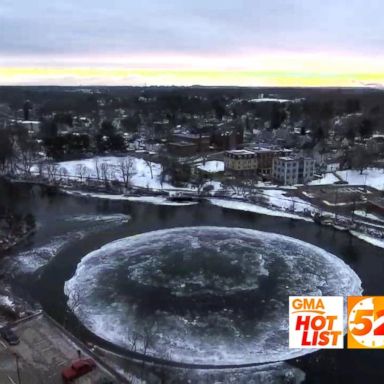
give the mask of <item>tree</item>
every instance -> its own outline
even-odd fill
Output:
[[[83,164],[78,164],[76,167],[76,174],[82,183],[83,179],[89,175],[89,171],[87,167]]]
[[[284,107],[280,106],[279,103],[273,103],[271,112],[270,125],[271,129],[275,129],[279,128],[287,116],[287,113]]]
[[[137,115],[132,116],[126,117],[121,120],[121,125],[126,132],[134,133],[138,131],[138,129],[140,122],[140,117]]]
[[[128,157],[123,159],[119,160],[118,166],[119,168],[120,174],[123,180],[124,185],[126,188],[130,185],[129,184],[130,179],[134,173],[135,169],[134,161],[132,158]]]
[[[107,120],[104,120],[101,125],[100,132],[101,135],[106,136],[110,136],[108,137],[115,135],[116,131],[116,129],[111,121]]]
[[[111,167],[109,163],[103,162],[100,167],[100,171],[102,179],[103,179],[106,186],[108,185],[108,181],[110,176],[110,169]]]
[[[214,110],[216,117],[218,120],[222,120],[224,116],[226,113],[226,108],[222,101],[218,99],[216,99],[212,101],[212,106]]]
[[[353,168],[360,170],[360,174],[362,174],[364,169],[368,167],[370,164],[372,160],[372,156],[370,151],[363,147],[358,147],[353,151],[351,151],[350,156],[350,161]]]
[[[28,100],[26,100],[23,106],[24,120],[29,120],[30,115],[30,111],[32,108],[32,103]]]
[[[101,168],[100,164],[99,159],[97,156],[95,159],[94,157],[94,168],[96,173],[96,177],[98,181],[101,177]]]
[[[45,167],[49,181],[54,181],[57,175],[58,171],[58,165],[54,162],[48,162]]]
[[[357,99],[347,99],[345,105],[345,112],[348,114],[355,113],[360,111],[360,101]]]
[[[37,161],[37,142],[30,138],[27,130],[23,127],[19,127],[17,134],[17,143],[18,149],[17,153],[19,161],[19,164],[23,173],[28,176],[32,175],[31,174],[31,168],[33,164]]]
[[[194,178],[193,183],[195,187],[197,190],[198,195],[202,194],[203,188],[207,180],[207,177],[202,173],[198,171],[197,176]]]
[[[359,126],[359,133],[362,138],[367,138],[371,136],[373,132],[373,121],[367,118],[363,118]]]
[[[150,160],[146,159],[144,159],[145,163],[148,167],[150,169],[151,179],[153,179],[153,164]]]
[[[58,135],[58,129],[57,122],[53,119],[42,119],[40,123],[40,135],[43,140],[52,139],[57,137]]]
[[[13,142],[11,138],[11,131],[9,130],[4,130],[2,133],[2,137],[0,141],[0,173],[4,174],[8,172],[12,167],[11,166],[12,160],[14,156],[14,151]]]

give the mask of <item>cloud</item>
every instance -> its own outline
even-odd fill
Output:
[[[309,1],[295,0],[212,0],[208,1],[152,0],[129,1],[123,0],[69,0],[65,1],[51,0],[20,0],[13,2],[4,0],[0,10],[1,25],[0,44],[0,54],[78,54],[82,52],[110,54],[114,53],[193,52],[201,53],[238,51],[279,50],[290,51],[305,50],[309,51],[324,50],[377,53],[383,48],[384,28],[380,20],[384,5],[381,0],[313,0]]]
[[[230,68],[252,70],[266,70],[270,66],[289,71],[329,71],[329,67],[338,66],[338,60],[344,57],[350,59],[351,66],[356,65],[356,70],[366,67],[368,73],[377,73],[377,68],[370,70],[371,63],[380,62],[384,51],[384,25],[381,20],[384,9],[384,2],[380,0],[231,0],[142,0],[138,1],[122,0],[0,0],[0,67],[46,67],[150,68],[163,69],[200,67],[211,70],[213,65],[219,70]],[[321,56],[319,63],[301,63],[303,54],[316,59]],[[359,60],[365,60],[368,64],[358,64]],[[342,72],[340,68],[335,70],[336,76]]]

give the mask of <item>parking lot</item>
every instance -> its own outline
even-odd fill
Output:
[[[62,384],[61,371],[78,358],[79,350],[82,357],[89,357],[90,353],[87,348],[66,332],[51,319],[42,313],[13,324],[12,329],[19,338],[21,342],[15,346],[9,346],[5,340],[0,339],[0,383],[4,384],[8,383],[13,384]],[[103,363],[96,359],[97,368],[73,382],[78,384],[117,383],[121,382]]]

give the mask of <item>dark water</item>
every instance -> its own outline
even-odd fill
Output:
[[[29,249],[57,233],[69,230],[67,222],[61,222],[56,219],[62,215],[123,213],[131,216],[129,223],[104,228],[101,232],[93,233],[82,239],[73,241],[70,246],[64,248],[43,270],[30,277],[18,277],[18,281],[35,300],[39,301],[44,309],[59,321],[63,321],[66,298],[63,293],[64,282],[72,277],[75,272],[77,264],[84,255],[115,239],[135,234],[161,229],[186,226],[199,226],[203,225],[248,228],[283,234],[314,244],[342,258],[359,276],[362,281],[364,293],[368,295],[384,295],[384,253],[383,249],[372,246],[353,237],[346,233],[309,223],[220,208],[205,203],[193,206],[157,206],[149,204],[111,201],[42,193],[40,188],[19,185],[7,186],[2,185],[0,190],[1,202],[25,213],[30,212],[36,216],[40,228],[36,235],[13,251],[14,253]],[[289,362],[306,372],[306,383],[349,383],[384,382],[384,370],[381,365],[384,356],[384,352],[379,350],[324,350]]]

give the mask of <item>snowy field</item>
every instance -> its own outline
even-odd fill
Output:
[[[340,180],[332,173],[326,173],[321,179],[315,180],[312,181],[307,184],[311,185],[322,185],[333,184]]]
[[[201,170],[206,172],[211,173],[223,172],[224,170],[224,162],[220,161],[208,161],[204,164],[198,165],[197,168]]]
[[[366,185],[379,190],[384,190],[384,169],[376,168],[369,168],[364,170],[362,175],[359,170],[349,170],[337,171],[336,173],[339,177],[350,185],[357,185],[361,186]],[[326,173],[323,178],[310,182],[309,185],[323,185],[332,184],[340,180],[332,173]]]
[[[103,170],[108,180],[113,180],[124,181],[121,163],[127,161],[132,163],[129,171],[131,175],[129,179],[130,184],[137,187],[156,189],[170,189],[189,190],[192,188],[177,188],[165,181],[162,184],[160,177],[162,169],[160,164],[129,156],[118,157],[114,156],[98,157],[87,159],[68,161],[57,163],[57,171],[58,177],[70,177],[85,181],[88,177],[104,179]],[[35,165],[31,169],[32,172],[37,173],[39,168]]]
[[[350,170],[338,171],[337,173],[343,180],[347,182],[351,185],[366,185],[375,188],[379,190],[384,190],[384,169],[374,168],[367,168],[361,175],[359,170]]]

